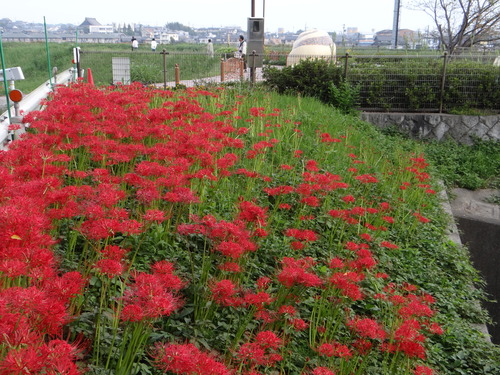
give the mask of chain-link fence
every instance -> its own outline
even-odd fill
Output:
[[[129,52],[119,51],[93,51],[81,50],[80,55],[80,69],[85,73],[90,68],[95,85],[106,85],[122,83],[140,82],[147,85],[154,84],[159,86],[164,85],[170,87],[183,82],[188,82],[192,84],[215,81],[220,81],[221,73],[226,76],[227,81],[241,76],[243,72],[239,70],[239,65],[233,57],[224,55],[218,56],[210,56],[204,53],[184,53],[162,51],[150,52],[133,51]]]
[[[496,110],[500,110],[500,67],[494,65],[495,56],[449,56],[445,55],[438,56],[353,56],[345,55],[340,60],[343,65],[345,79],[352,85],[359,88],[361,101],[360,105],[362,109],[377,110],[386,110],[444,111],[442,109],[466,107]]]
[[[431,55],[427,56],[415,55],[346,55],[330,59],[348,83],[359,91],[360,109],[374,111],[422,111],[439,112],[451,108],[476,108],[500,111],[500,67],[494,65],[495,55],[471,55],[463,56]],[[245,79],[251,79],[250,74],[244,69],[240,59],[236,59],[229,55],[216,55],[212,57],[204,53],[158,52],[89,51],[81,50],[81,70],[91,69],[95,84],[104,85],[138,81],[143,83],[170,87],[180,83],[188,85]],[[310,56],[292,56],[282,53],[270,53],[263,56],[264,68],[272,66],[284,67],[291,59],[299,61]],[[249,55],[247,61],[253,57]]]

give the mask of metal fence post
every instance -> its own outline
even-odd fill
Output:
[[[162,51],[162,52],[159,53],[163,55],[163,72],[164,86],[164,90],[166,90],[166,85],[167,81],[166,76],[167,69],[166,68],[166,55],[168,54],[164,48]]]
[[[440,96],[440,100],[439,113],[442,113],[444,104],[444,95],[446,78],[447,62],[447,56],[448,58],[447,52],[444,52],[443,59],[443,67],[441,79]]]
[[[255,50],[253,50],[251,55],[252,59],[252,66],[250,69],[250,79],[252,86],[255,82],[256,78],[256,67],[255,60],[257,55]]]
[[[175,64],[175,82],[176,86],[180,84],[180,69],[178,64]]]
[[[349,53],[346,53],[345,55],[345,59],[344,74],[344,78],[347,82],[348,69],[348,65]]]
[[[221,82],[224,82],[225,76],[225,62],[223,58],[221,58],[220,69],[221,78]]]
[[[243,79],[244,75],[244,61],[245,60],[241,59],[239,61],[240,78],[241,79]]]

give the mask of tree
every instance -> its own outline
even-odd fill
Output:
[[[442,48],[450,54],[457,53],[461,48],[470,47],[485,42],[489,43],[500,40],[500,0],[416,0],[417,7],[431,16],[436,26]]]

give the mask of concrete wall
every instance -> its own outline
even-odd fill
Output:
[[[500,115],[486,116],[472,116],[441,114],[394,113],[379,113],[365,112],[361,114],[361,119],[370,123],[382,129],[387,127],[396,126],[403,132],[408,134],[414,138],[421,139],[430,139],[443,140],[450,138],[465,144],[472,144],[473,135],[485,140],[500,140]]]

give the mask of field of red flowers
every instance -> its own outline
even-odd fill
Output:
[[[354,123],[314,123],[301,112],[305,102],[273,109],[268,94],[244,96],[229,88],[170,91],[147,89],[139,85],[100,88],[79,84],[59,88],[43,110],[25,116],[31,131],[0,155],[0,374],[288,374],[409,374],[424,375],[437,373],[428,360],[429,342],[443,331],[444,319],[437,310],[435,297],[419,284],[406,281],[397,268],[404,257],[418,258],[417,246],[438,224],[430,220],[441,209],[423,156],[403,148],[386,153]]]

